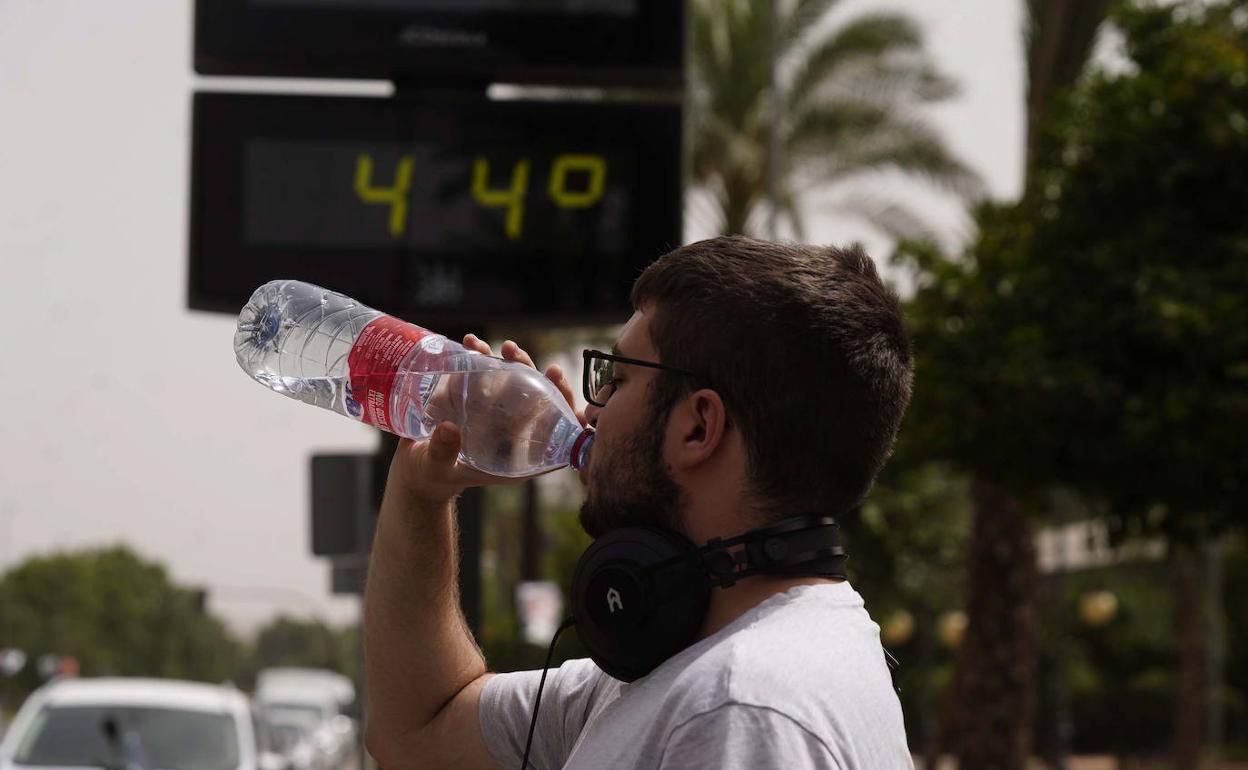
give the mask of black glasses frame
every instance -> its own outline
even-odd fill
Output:
[[[605,360],[630,365],[647,367],[676,373],[691,377],[698,377],[694,373],[681,369],[656,362],[635,359],[586,348],[583,352],[583,394],[589,404],[599,407],[605,407],[605,402],[596,401],[595,394],[591,392],[591,374],[593,360]]]

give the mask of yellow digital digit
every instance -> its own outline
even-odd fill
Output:
[[[528,190],[530,167],[530,160],[521,159],[514,167],[509,188],[501,189],[493,189],[489,187],[490,170],[489,160],[478,156],[474,161],[473,175],[471,192],[474,200],[484,207],[495,208],[506,208],[505,233],[510,240],[520,239],[523,230],[524,198]]]
[[[409,155],[402,156],[396,168],[394,184],[391,188],[372,186],[373,160],[369,154],[362,154],[357,157],[355,180],[355,193],[362,201],[369,204],[385,204],[391,207],[388,229],[392,237],[400,237],[406,229],[407,195],[410,190],[413,164],[413,157]]]
[[[603,197],[607,171],[607,162],[604,157],[596,155],[565,154],[557,157],[552,166],[549,188],[550,197],[560,208],[586,208],[594,205]],[[572,191],[567,190],[567,175],[572,172],[582,172],[588,175],[588,181],[584,190]]]

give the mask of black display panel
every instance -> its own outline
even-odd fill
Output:
[[[427,324],[479,325],[499,321],[587,322],[617,320],[628,312],[628,286],[645,265],[680,242],[680,108],[675,104],[492,102],[480,97],[440,95],[397,99],[198,93],[194,98],[189,304],[194,309],[237,312],[257,286],[274,278],[298,278],[349,294],[373,306]]]
[[[249,0],[250,5],[259,7],[326,8],[349,9],[397,9],[407,11],[443,11],[463,14],[487,11],[502,11],[525,13],[602,14],[637,15],[640,0]]]
[[[664,86],[678,86],[683,82],[685,1],[681,0],[196,0],[194,67],[200,74],[323,77],[377,78],[437,85],[447,81]]]

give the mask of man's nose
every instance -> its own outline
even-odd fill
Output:
[[[598,416],[602,410],[602,408],[593,404],[587,404],[585,410],[585,416],[588,424],[592,427],[596,427]]]

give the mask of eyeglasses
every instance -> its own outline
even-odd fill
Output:
[[[583,351],[583,394],[589,404],[600,407],[604,407],[606,401],[614,391],[616,380],[614,373],[614,364],[620,363],[669,371],[692,377],[697,377],[693,373],[656,362],[634,359],[588,349]]]

